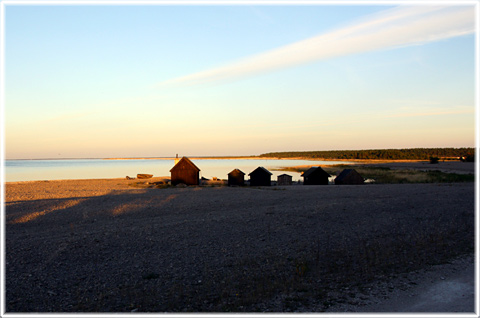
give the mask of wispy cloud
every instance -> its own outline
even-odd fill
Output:
[[[351,25],[281,47],[242,59],[220,67],[165,81],[158,85],[193,85],[217,82],[230,81],[276,70],[325,59],[370,51],[416,45],[432,42],[473,33],[475,29],[474,14],[474,6],[401,6],[372,15]]]

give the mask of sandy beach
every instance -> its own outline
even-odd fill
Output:
[[[145,188],[131,187],[140,180],[108,179],[23,182],[6,183],[6,312],[105,312],[218,312],[299,311],[312,312],[358,310],[372,304],[372,299],[387,295],[396,288],[394,278],[404,273],[421,270],[472,254],[474,238],[474,183],[436,184],[377,184],[357,186],[341,186],[227,187]]]

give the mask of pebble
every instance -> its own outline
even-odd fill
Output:
[[[259,199],[252,197],[252,189],[234,188],[203,189],[197,192],[190,189],[157,189],[147,192],[131,189],[108,196],[109,200],[91,197],[70,208],[46,215],[34,222],[23,224],[8,224],[9,215],[31,212],[37,203],[19,203],[6,208],[6,260],[8,264],[6,302],[10,304],[14,299],[20,299],[12,308],[16,311],[99,311],[179,311],[187,306],[189,311],[201,311],[207,294],[226,295],[219,303],[208,302],[209,311],[221,311],[224,305],[228,308],[236,300],[247,312],[261,307],[269,311],[283,311],[282,302],[270,307],[268,298],[258,300],[259,304],[248,303],[247,298],[255,294],[264,279],[288,283],[295,277],[295,261],[304,257],[315,259],[315,251],[328,252],[328,246],[343,248],[355,254],[356,235],[363,235],[367,226],[369,235],[385,237],[401,220],[391,226],[385,219],[385,211],[371,209],[370,199],[355,200],[355,193],[349,193],[349,200],[343,200],[338,187],[322,187],[322,199],[318,195],[318,189],[297,187],[281,191],[265,191]],[[426,185],[383,185],[379,186],[367,186],[372,199],[387,191],[391,192],[388,203],[401,208],[405,200]],[[440,210],[445,209],[453,214],[470,207],[474,197],[472,185],[456,185],[449,189],[454,197],[465,198],[452,209],[448,204],[438,204]],[[324,203],[324,197],[341,205],[355,203],[355,216],[360,219],[354,233],[348,231],[349,214],[339,216],[337,208]],[[422,206],[442,199],[440,194],[426,193],[417,199],[419,210],[413,214],[428,221],[435,209],[422,210]],[[330,286],[329,278],[315,272],[313,267],[302,282],[308,288]],[[304,216],[320,207],[323,212],[302,223],[299,219],[303,216],[292,213],[301,201]],[[115,219],[111,212],[116,206],[130,204],[133,208]],[[155,280],[140,279],[145,269],[161,274],[161,279]],[[275,218],[262,216],[273,205],[278,204]],[[22,282],[22,274],[30,271],[39,279],[38,284],[28,277]],[[78,236],[72,237],[63,229],[72,223]],[[426,224],[416,221],[413,225],[404,228],[413,232]],[[326,257],[321,260],[321,264],[334,264],[338,259]],[[64,242],[66,250],[57,256],[52,253]],[[309,305],[297,305],[291,311],[312,309]],[[170,195],[177,195],[168,205],[160,202]],[[87,217],[97,222],[86,222],[80,217],[85,209]],[[385,295],[368,286],[368,294]],[[89,197],[81,188],[73,195]],[[215,196],[222,196],[224,203],[214,203]],[[303,223],[302,227],[297,228],[283,225]],[[140,298],[143,304],[137,308],[132,305]],[[45,288],[58,295],[49,298]],[[355,286],[348,286],[344,290],[356,292]],[[93,243],[100,238],[101,250]],[[103,189],[99,193],[110,193],[112,189]],[[55,204],[55,200],[48,200],[44,205]],[[342,266],[333,268],[341,274]],[[157,241],[153,245],[149,240],[150,236]],[[387,291],[389,285],[383,284],[383,291]],[[68,308],[71,303],[81,307]],[[341,276],[355,281],[356,277]],[[312,305],[320,300],[311,298]],[[71,290],[71,296],[66,295],[65,290]],[[409,209],[402,218],[409,217]],[[252,244],[244,244],[246,237]],[[146,226],[152,227],[145,235]],[[401,226],[393,235],[400,234]],[[31,235],[25,237],[25,228]],[[324,309],[321,300],[318,309]],[[345,265],[347,258],[338,263]],[[191,213],[194,207],[200,211]],[[60,259],[64,266],[57,265]],[[296,199],[287,200],[290,195]],[[54,282],[60,276],[62,281]],[[30,263],[20,262],[28,259]],[[40,269],[33,271],[40,264]]]

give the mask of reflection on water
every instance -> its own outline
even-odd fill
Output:
[[[5,160],[5,182],[16,181],[79,179],[120,178],[127,176],[135,177],[141,173],[152,174],[156,176],[170,176],[170,170],[174,164],[174,160],[158,159],[107,160],[99,159],[71,159],[67,160]],[[304,165],[348,164],[348,162],[330,161],[288,160],[260,159],[195,159],[191,160],[201,169],[200,176],[210,179],[216,177],[226,180],[229,172],[236,168],[241,170],[247,175],[259,166],[269,169],[279,167],[286,167]],[[286,173],[292,176],[294,181],[300,180],[300,173],[269,170],[273,173],[272,180],[276,180],[277,176]]]

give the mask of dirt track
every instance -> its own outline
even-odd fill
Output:
[[[369,303],[368,299],[382,295],[381,287],[368,289],[362,288],[369,282],[393,281],[404,272],[418,270],[473,252],[474,184],[416,184],[348,186],[302,186],[251,188],[205,187],[154,189],[137,189],[127,186],[133,181],[119,180],[73,180],[62,181],[11,183],[6,188],[6,302],[7,312],[82,311],[151,311],[155,312],[204,311],[300,311],[315,312],[328,311],[340,304],[363,306]],[[396,288],[393,282],[385,288]]]

